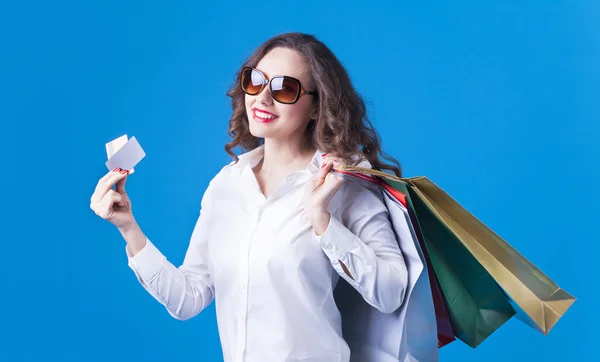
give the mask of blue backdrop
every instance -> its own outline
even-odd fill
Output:
[[[223,150],[231,107],[225,93],[242,61],[264,40],[283,31],[311,32],[326,42],[342,60],[369,106],[369,113],[383,140],[384,149],[400,160],[407,176],[427,175],[563,287],[579,299],[547,337],[513,319],[475,350],[457,341],[441,350],[442,361],[593,361],[598,310],[598,232],[600,112],[600,3],[596,1],[533,1],[408,3],[401,1],[353,3],[341,7],[337,1],[274,1],[201,4],[197,1],[162,2],[82,1],[35,2],[27,0],[0,4],[0,109],[2,214],[0,228],[0,361],[222,361],[213,305],[191,321],[176,321],[140,286],[126,263],[125,243],[116,229],[89,210],[89,199],[99,178],[106,172],[104,143],[124,134],[137,137],[147,154],[127,183],[135,214],[142,228],[172,263],[181,264],[208,180],[230,159]]]

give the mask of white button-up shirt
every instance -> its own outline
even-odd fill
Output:
[[[133,257],[128,251],[128,262],[143,287],[164,306],[173,317],[183,320],[194,317],[215,300],[218,326],[225,362],[315,362],[350,361],[350,350],[342,335],[341,317],[332,292],[341,276],[373,307],[384,313],[390,313],[398,309],[403,302],[407,281],[407,269],[390,223],[387,209],[380,195],[352,182],[345,182],[329,204],[330,222],[325,232],[318,237],[307,218],[303,208],[304,187],[319,170],[324,161],[319,150],[305,169],[290,173],[278,189],[266,199],[261,191],[252,169],[262,158],[264,147],[260,147],[240,156],[240,162],[225,166],[211,181],[202,199],[200,212],[183,264],[176,268],[147,238],[145,247]],[[340,261],[346,265],[354,280],[343,271]],[[370,166],[364,160],[362,166]]]

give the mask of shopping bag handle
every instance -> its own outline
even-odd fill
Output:
[[[373,169],[356,166],[344,165],[337,165],[332,168],[335,170],[343,173],[346,172],[354,172],[366,174],[373,176],[376,176],[389,179],[395,181],[406,183],[406,179],[398,177],[389,173]]]

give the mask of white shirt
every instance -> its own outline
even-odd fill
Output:
[[[261,192],[252,169],[262,159],[264,147],[260,147],[241,156],[238,163],[225,166],[211,181],[202,199],[200,213],[183,264],[176,268],[148,238],[145,247],[133,257],[127,252],[128,262],[141,284],[173,317],[182,320],[194,317],[215,300],[218,326],[225,362],[315,362],[350,361],[350,350],[342,335],[341,317],[333,293],[340,276],[357,291],[367,303],[386,314],[397,310],[403,302],[407,283],[407,269],[389,220],[389,215],[381,196],[355,183],[345,182],[329,204],[330,222],[325,232],[318,237],[303,211],[304,187],[319,170],[323,160],[319,150],[305,169],[290,173],[278,189],[266,199]],[[339,261],[345,263],[354,281],[345,273]],[[370,167],[366,160],[360,165]]]

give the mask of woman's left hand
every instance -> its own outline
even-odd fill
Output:
[[[338,190],[340,189],[345,179],[330,172],[334,164],[340,163],[340,159],[327,155],[321,169],[307,185],[305,192],[304,203],[305,211],[308,218],[318,235],[323,234],[328,226],[330,216],[328,210],[329,203]]]

